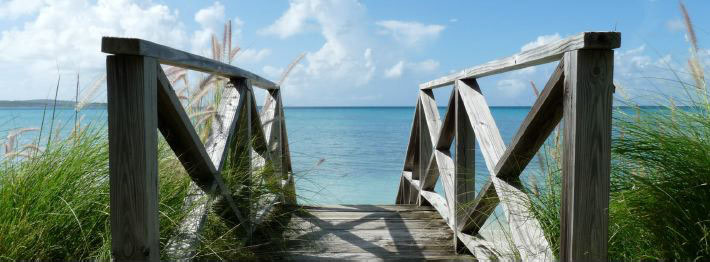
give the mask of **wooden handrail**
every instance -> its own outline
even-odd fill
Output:
[[[530,49],[508,57],[488,62],[474,67],[468,68],[456,73],[442,77],[438,79],[427,82],[420,85],[420,89],[432,89],[453,84],[455,80],[466,79],[470,79],[493,75],[560,60],[564,53],[576,50],[585,49],[614,49],[619,47],[621,43],[621,34],[618,32],[584,32],[574,36],[541,46]]]
[[[502,205],[509,224],[513,244],[523,260],[550,260],[554,259],[548,242],[539,223],[529,209],[531,204],[519,176],[556,126],[564,119],[563,196],[560,222],[562,226],[559,259],[565,261],[606,260],[607,244],[610,155],[613,60],[613,49],[620,46],[620,32],[585,32],[565,39],[528,50],[512,56],[473,67],[420,85],[418,100],[396,201],[400,204],[432,205],[441,215],[455,234],[455,247],[462,245],[479,258],[499,254],[493,244],[478,235],[479,230],[498,205]],[[504,144],[484,96],[476,79],[482,77],[555,61],[560,62],[518,130],[509,147]],[[474,196],[474,137],[480,147],[489,175],[488,180]],[[454,84],[443,122],[441,121],[431,88]],[[439,177],[443,180],[444,197],[433,191]],[[450,151],[453,143],[457,149],[454,158]]]
[[[105,53],[119,55],[136,55],[156,58],[160,63],[189,69],[211,74],[219,75],[228,78],[243,78],[250,79],[253,85],[266,89],[277,89],[280,87],[273,82],[253,73],[225,63],[158,44],[146,40],[133,38],[103,37],[101,51]]]
[[[156,261],[160,259],[157,204],[157,128],[159,130],[191,178],[190,192],[184,201],[189,210],[187,216],[178,229],[178,234],[170,239],[166,248],[173,259],[189,259],[195,253],[199,235],[207,218],[207,214],[216,197],[225,202],[227,213],[220,214],[227,219],[235,217],[248,236],[252,233],[255,224],[260,224],[277,203],[296,204],[289,148],[280,91],[277,85],[257,75],[230,65],[140,39],[103,37],[102,51],[113,54],[107,57],[107,94],[109,125],[109,167],[112,246],[113,259],[120,260]],[[209,135],[204,146],[159,63],[183,67],[226,77],[230,80],[222,95],[209,131]],[[234,163],[246,166],[250,176],[253,168],[259,168],[269,163],[273,163],[285,195],[268,194],[258,199],[232,199],[235,195],[225,183],[221,173],[227,164],[228,152],[245,153],[251,160]],[[267,90],[264,112],[259,112],[254,100],[253,83]],[[253,213],[239,208],[237,202],[253,201],[262,207]]]

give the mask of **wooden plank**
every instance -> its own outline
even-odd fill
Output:
[[[415,185],[411,184],[413,179],[417,181],[417,183],[422,176],[420,175],[421,171],[419,156],[420,152],[419,138],[420,132],[421,105],[420,98],[417,98],[414,114],[413,121],[406,153],[405,160],[403,166],[403,176],[407,171],[409,175],[408,181],[404,178],[401,179],[397,197],[397,204],[417,204],[418,198],[419,200],[418,192],[420,188],[419,184]]]
[[[284,198],[284,203],[288,205],[297,205],[296,189],[292,172],[289,143],[286,124],[285,119],[286,117],[284,113],[282,97],[279,94],[278,99],[278,103],[280,125],[280,131],[282,155],[282,162],[281,166],[284,178],[287,182],[284,188],[285,195]]]
[[[335,219],[362,220],[394,219],[403,220],[412,219],[416,220],[437,219],[441,217],[438,213],[426,210],[420,211],[416,210],[404,212],[403,211],[395,212],[362,212],[344,211],[340,212],[336,211],[321,211],[309,210],[309,214],[323,220]]]
[[[440,115],[438,109],[434,96],[433,91],[429,90],[420,90],[420,97],[422,113],[424,123],[420,123],[426,126],[429,131],[428,133],[423,133],[422,135],[428,138],[430,146],[433,150],[432,142],[438,141],[440,127],[441,125]]]
[[[413,255],[410,253],[361,253],[363,252],[355,253],[329,253],[311,252],[313,253],[293,254],[289,254],[287,258],[279,258],[274,260],[284,259],[286,261],[331,261],[335,260],[342,261],[381,261],[385,260],[389,262],[429,261],[475,261],[475,259],[466,256],[447,254],[443,254],[440,252],[418,252]]]
[[[221,172],[226,164],[227,150],[236,137],[236,133],[241,132],[237,128],[237,124],[240,120],[239,117],[246,108],[247,102],[248,79],[232,79],[223,92],[222,97],[210,129],[210,133],[206,142],[206,150],[218,172],[214,177],[223,198],[240,223],[244,223],[248,221],[241,213],[232,196],[232,192],[225,183],[221,175]]]
[[[412,204],[416,205],[418,201],[419,195],[419,191],[421,190],[420,181],[412,178],[412,172],[402,171],[402,184],[405,188],[404,187],[404,192],[402,204],[412,205]]]
[[[438,133],[438,120],[439,116],[434,99],[428,94],[422,93],[420,96],[421,109],[419,121],[420,132],[419,133],[419,147],[418,151],[419,159],[418,158],[419,167],[418,174],[423,186],[431,185],[423,189],[428,190],[432,190],[433,186],[438,178],[438,174],[430,168],[433,160],[434,162],[434,153],[433,142],[433,138],[438,138],[437,134],[432,137],[432,133]],[[431,177],[427,177],[430,175],[434,175]]]
[[[238,118],[246,104],[245,100],[247,88],[247,84],[245,79],[236,79],[229,83],[224,90],[213,121],[211,126],[209,135],[205,143],[206,150],[216,169],[220,172],[224,166],[227,153],[227,148],[234,139],[234,135],[238,120]]]
[[[214,199],[205,192],[214,192],[218,185],[213,183],[213,187],[206,191],[202,189],[194,183],[190,183],[190,187],[189,192],[184,201],[184,207],[188,212],[185,218],[181,221],[176,233],[172,236],[165,247],[166,253],[169,259],[185,259],[192,258],[197,251],[199,242],[200,234],[206,222],[208,213],[212,205]]]
[[[157,93],[158,97],[157,101],[158,109],[158,127],[166,141],[180,161],[194,182],[206,191],[211,187],[214,182],[214,175],[218,172],[206,151],[190,120],[163,71],[161,67],[157,65],[158,92]]]
[[[509,223],[513,241],[523,260],[548,260],[553,258],[550,248],[539,223],[529,211],[529,200],[518,180],[512,179],[507,180],[499,179],[495,174],[495,167],[500,158],[505,151],[505,146],[485,100],[475,79],[469,80],[457,80],[456,85],[475,133],[490,175],[491,181],[500,200]]]
[[[119,56],[108,56],[106,61],[107,73],[107,96],[109,151],[110,217],[112,241],[111,250],[113,258],[117,261],[156,261],[160,260],[159,239],[158,195],[157,130],[158,125],[157,100],[157,76],[156,69],[158,65],[155,59],[146,57],[121,55]]]
[[[426,200],[429,204],[435,208],[441,217],[452,230],[454,230],[451,214],[449,212],[449,208],[446,202],[445,198],[435,192],[422,190],[420,194],[424,200]]]
[[[504,257],[496,248],[495,244],[491,242],[486,240],[479,236],[466,234],[458,231],[457,236],[461,241],[467,248],[476,257],[476,261],[498,261],[502,260],[511,259],[508,257]]]
[[[339,205],[330,205],[308,206],[301,206],[307,210],[321,211],[356,212],[387,212],[410,211],[431,211],[436,210],[432,207],[427,206],[405,205],[360,205],[341,204]]]
[[[281,154],[280,143],[281,145],[280,132],[279,107],[279,103],[278,98],[279,94],[279,90],[269,90],[265,96],[265,100],[260,113],[260,119],[262,127],[264,131],[266,142],[268,146],[268,150],[272,158],[276,170],[280,170],[280,160]]]
[[[420,181],[412,178],[412,172],[403,171],[405,172],[403,172],[402,173],[402,177],[403,177],[411,184],[412,184],[417,191],[418,192],[420,188]]]
[[[296,214],[296,219],[292,219],[289,224],[289,228],[296,228],[292,233],[287,235],[288,246],[282,257],[272,259],[285,260],[292,258],[302,259],[304,254],[309,259],[315,259],[332,260],[336,258],[361,260],[366,259],[377,260],[408,259],[418,260],[433,255],[453,255],[453,249],[452,244],[453,234],[451,230],[440,228],[446,225],[437,211],[431,207],[418,207],[414,205],[382,206],[378,205],[333,205],[325,207],[304,207],[309,213],[304,212]],[[434,203],[442,203],[444,212],[448,211],[445,201],[433,192],[429,192]],[[456,258],[470,258],[470,256],[456,256]]]
[[[246,102],[244,114],[238,123],[239,129],[235,135],[237,136],[236,142],[235,153],[236,158],[232,159],[234,166],[238,168],[239,172],[245,172],[246,176],[242,178],[240,186],[247,189],[246,191],[242,190],[240,195],[240,201],[242,206],[241,210],[245,213],[250,224],[250,236],[254,228],[252,223],[255,219],[254,212],[250,212],[254,209],[255,198],[253,192],[247,188],[252,188],[254,181],[253,171],[256,165],[262,163],[255,163],[255,153],[253,149],[254,142],[253,125],[254,99],[251,85],[248,79],[246,83],[247,89],[246,96]]]
[[[400,182],[398,188],[398,190],[395,201],[395,204],[402,205],[410,204],[408,203],[409,195],[408,188],[410,187],[410,183],[403,177],[400,177]]]
[[[271,212],[276,205],[279,204],[279,197],[274,194],[267,194],[262,196],[257,200],[257,204],[258,208],[255,213],[253,223],[255,225],[259,225],[266,220],[266,219],[271,213]]]
[[[419,243],[415,241],[411,241],[384,239],[379,239],[375,236],[369,239],[360,239],[356,236],[351,236],[350,232],[346,232],[340,236],[326,235],[323,240],[315,242],[310,239],[289,241],[285,244],[300,247],[299,244],[306,246],[300,248],[305,250],[305,252],[310,253],[334,254],[341,253],[372,253],[386,255],[392,255],[398,252],[415,253],[430,251],[436,251],[451,252],[452,246],[441,243],[450,242],[443,239],[436,239]],[[296,253],[293,250],[288,253]]]
[[[522,123],[511,143],[511,146],[507,148],[496,167],[496,174],[499,178],[518,177],[522,172],[557,125],[562,117],[563,107],[564,80],[563,65],[561,61],[558,66]]]
[[[461,208],[469,204],[475,200],[475,134],[469,120],[464,106],[456,89],[452,92],[454,103],[450,103],[449,110],[454,116],[453,125],[452,129],[455,131],[456,143],[454,182],[454,192],[456,204],[454,209],[456,213],[455,227],[458,228],[458,222],[462,220],[466,215]]]
[[[418,99],[415,107],[413,120],[406,152],[404,165],[403,170],[406,171],[410,171],[414,173],[413,176],[416,179],[420,179],[418,172],[415,172],[415,167],[418,162],[418,158],[417,151],[419,148],[419,131],[420,113],[421,107]]]
[[[508,57],[488,62],[435,80],[420,84],[420,89],[431,89],[453,84],[456,80],[481,78],[481,77],[508,72],[514,70],[560,60],[565,52],[582,49],[612,49],[620,47],[621,36],[619,32],[585,32],[551,43],[524,51]]]
[[[253,73],[234,66],[211,59],[172,48],[141,39],[131,38],[103,37],[101,51],[110,54],[135,55],[151,57],[156,58],[160,63],[189,69],[222,76],[228,78],[246,78],[252,80],[255,85],[267,89],[279,89],[278,85]]]
[[[227,149],[234,139],[234,134],[240,113],[243,109],[245,102],[246,82],[237,80],[229,83],[223,92],[222,97],[210,129],[205,149],[214,168],[218,169],[213,175],[212,185],[207,189],[198,189],[191,185],[191,191],[185,199],[185,204],[190,210],[185,219],[181,222],[179,232],[170,240],[166,249],[169,256],[173,259],[187,259],[194,256],[199,242],[199,234],[207,218],[207,214],[217,192],[221,195],[223,200],[227,202],[229,209],[233,212],[240,222],[244,222],[245,220],[232,197],[231,190],[226,186],[220,173],[225,164]]]
[[[315,225],[318,221],[313,222],[311,218],[292,218],[289,222],[290,226],[288,227],[300,232],[307,232],[315,229],[364,230],[381,230],[388,229],[397,230],[404,229],[416,231],[417,230],[432,230],[443,231],[440,229],[448,227],[443,220],[437,219],[433,220],[429,219],[425,220],[417,220],[411,219],[394,221],[376,220],[359,221],[356,223],[347,223],[353,221],[347,220],[338,220],[330,219],[328,224],[323,224]]]
[[[608,211],[610,183],[611,143],[613,91],[613,66],[614,62],[612,50],[577,50],[564,55],[565,93],[564,101],[563,162],[563,183],[561,221],[561,238],[560,261],[598,261],[607,259],[608,241]]]

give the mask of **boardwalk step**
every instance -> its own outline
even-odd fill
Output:
[[[281,259],[296,261],[357,260],[416,261],[421,260],[454,261],[471,260],[471,256],[455,254],[453,244],[453,234],[436,210],[430,207],[419,207],[412,205],[328,205],[324,206],[303,206],[303,211],[289,220],[289,227],[293,230],[287,235],[286,250],[276,252]]]

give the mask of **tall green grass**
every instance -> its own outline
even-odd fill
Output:
[[[56,107],[43,113],[52,116],[46,126],[44,115],[41,128],[20,128],[12,131],[5,142],[5,153],[0,159],[0,260],[50,259],[77,260],[93,259],[110,260],[111,238],[109,220],[108,140],[105,123],[80,124],[79,112],[89,99],[93,98],[106,76],[93,82],[85,91],[87,100],[77,101],[74,125],[68,136],[60,136],[62,127],[54,128]],[[197,259],[254,259],[254,244],[278,235],[285,224],[273,224],[283,212],[274,212],[268,223],[279,228],[261,228],[256,240],[244,234],[242,229],[251,226],[236,224],[231,212],[218,197],[208,214],[208,220],[199,236]],[[160,245],[163,259],[169,258],[165,247],[193,206],[186,206],[185,198],[190,192],[191,180],[179,161],[162,137],[158,147]],[[250,171],[245,168],[252,165],[251,154],[244,148],[239,148],[240,154],[230,154],[222,175],[244,214],[252,214],[264,206],[256,199],[295,192],[284,192],[272,163],[264,163],[263,167]],[[203,76],[191,86],[187,70],[179,68],[167,68],[166,73],[175,87],[181,82],[177,93],[201,138],[206,140],[227,80],[213,75]],[[222,43],[212,36],[213,58],[230,64],[239,50],[231,46],[231,23],[226,23]],[[40,135],[29,145],[18,145],[19,135],[38,130]],[[283,80],[299,58],[284,73]],[[48,133],[54,135],[47,138],[41,136]],[[40,142],[46,143],[46,147],[40,147]],[[77,100],[79,92],[77,83]]]
[[[22,161],[3,161],[0,165],[0,222],[0,257],[7,259],[61,258],[66,259],[110,259],[110,248],[108,166],[107,138],[104,130],[89,128],[79,133],[71,139],[58,140],[39,154]],[[159,205],[161,236],[161,245],[165,244],[177,224],[184,216],[183,200],[190,180],[172,164],[169,148],[163,145],[159,149],[160,169]]]
[[[703,69],[697,55],[697,41],[686,8],[681,4],[681,11],[684,16],[691,45],[691,55],[688,62],[690,79],[683,78],[680,69],[668,68],[677,77],[671,82],[681,86],[684,95],[663,101],[659,107],[641,107],[630,101],[623,102],[634,111],[617,109],[614,115],[614,130],[612,150],[611,196],[609,206],[609,258],[615,260],[671,259],[708,260],[710,256],[710,105]],[[559,135],[557,141],[549,141],[540,155],[543,176],[547,179],[534,184],[529,194],[532,200],[531,210],[542,226],[546,237],[553,247],[555,255],[559,249],[559,219],[561,184]]]

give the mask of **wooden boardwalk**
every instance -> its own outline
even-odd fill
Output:
[[[302,261],[357,260],[415,261],[427,259],[439,260],[473,261],[473,257],[468,255],[455,255],[453,243],[453,233],[435,209],[431,207],[411,205],[330,205],[326,206],[303,206],[304,210],[291,218],[289,228],[295,229],[287,236],[289,244],[282,257],[287,260]]]
[[[269,255],[288,260],[471,260],[473,256],[457,255],[457,251],[469,252],[479,259],[537,261],[606,261],[608,251],[608,207],[610,186],[614,50],[622,45],[620,32],[584,32],[564,39],[525,50],[511,56],[472,67],[420,85],[408,144],[401,175],[396,204],[391,206],[351,205],[305,207],[279,226],[288,225],[288,234],[278,236],[287,243],[280,249],[270,242],[253,245],[268,247]],[[104,37],[101,50],[107,54],[107,82],[110,200],[112,254],[115,261],[157,261],[161,258],[158,204],[158,129],[190,176],[192,193],[185,198],[186,204],[200,203],[180,224],[179,229],[165,248],[172,259],[190,260],[194,257],[212,200],[223,199],[228,211],[221,214],[222,219],[239,224],[249,242],[258,228],[273,228],[264,224],[275,206],[292,208],[298,205],[280,85],[241,68],[140,39]],[[542,90],[510,143],[504,143],[477,78],[557,61],[557,66]],[[520,176],[555,128],[562,134],[560,236],[558,240],[559,252],[556,256],[540,222],[529,209],[532,200]],[[201,139],[160,64],[185,68],[218,76],[229,82],[222,94],[205,143]],[[515,253],[501,253],[495,243],[481,235],[481,228],[499,205],[503,210]],[[273,192],[256,197],[246,197],[225,182],[223,169],[230,165],[244,171],[249,182],[238,191],[254,183],[276,182]],[[442,120],[432,89],[453,85],[446,112]],[[476,186],[475,151],[479,146],[489,177],[483,185]],[[254,100],[253,86],[267,90],[261,110]],[[274,167],[266,176],[254,174],[268,166]],[[252,161],[242,161],[229,155],[243,155]],[[434,190],[440,178],[442,192]],[[259,206],[244,209],[239,206]]]

